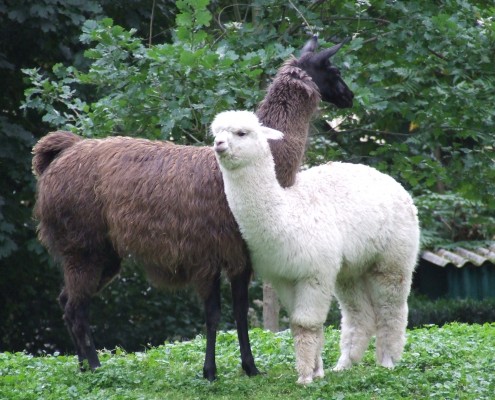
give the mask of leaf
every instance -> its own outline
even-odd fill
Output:
[[[190,67],[194,65],[195,64],[196,56],[194,53],[186,50],[182,50],[182,51],[180,54],[180,62],[183,66],[187,66]]]
[[[180,41],[187,42],[189,41],[189,38],[191,34],[191,32],[190,28],[182,26],[179,26],[176,31],[177,37]]]
[[[191,14],[185,13],[181,13],[176,16],[176,22],[178,27],[188,28],[192,28],[193,27],[192,16]]]
[[[197,26],[209,26],[210,20],[211,22],[212,17],[210,12],[206,10],[201,10],[203,11],[197,11],[195,14]]]

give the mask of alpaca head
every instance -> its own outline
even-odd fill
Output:
[[[267,139],[280,140],[283,136],[282,132],[266,127],[262,126],[257,117],[254,113],[247,111],[227,111],[218,114],[212,123],[211,127],[211,131],[214,136],[214,148],[216,156],[219,162],[225,169],[232,170],[252,163],[261,158],[271,156],[270,148]]]
[[[298,61],[298,66],[306,72],[313,80],[318,87],[322,100],[333,104],[340,108],[348,108],[352,107],[354,94],[341,77],[339,69],[330,63],[330,58],[348,41],[346,40],[332,47],[315,53],[317,46],[317,37],[313,36],[305,45],[301,51],[301,55]]]

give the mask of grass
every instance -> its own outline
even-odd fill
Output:
[[[237,339],[234,332],[223,332],[218,335],[217,356],[218,380],[211,384],[201,377],[205,343],[204,338],[199,337],[189,342],[167,344],[138,353],[126,353],[118,349],[113,352],[101,351],[102,367],[95,372],[80,373],[74,356],[51,356],[35,357],[22,353],[0,353],[0,399],[178,399],[182,400],[193,399],[366,399],[492,399],[495,395],[495,324],[471,325],[454,323],[441,327],[431,326],[408,331],[408,340],[402,361],[393,371],[375,365],[372,345],[368,350],[362,363],[347,371],[336,373],[330,371],[338,356],[339,331],[327,328],[324,357],[326,377],[307,387],[296,385],[292,339],[287,331],[275,334],[256,328],[249,333],[258,368],[265,373],[253,378],[246,377],[240,367]]]

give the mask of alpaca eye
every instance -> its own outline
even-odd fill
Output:
[[[240,130],[242,131],[237,131],[237,136],[242,137],[246,135],[247,133],[248,132],[244,131]]]

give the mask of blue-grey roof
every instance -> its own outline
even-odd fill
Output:
[[[433,251],[424,251],[420,256],[422,260],[440,267],[446,267],[450,265],[460,268],[467,266],[481,267],[491,265],[495,266],[495,242],[487,247],[481,247],[469,250],[461,247],[449,250],[445,249],[440,249]]]

